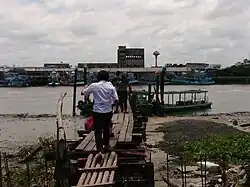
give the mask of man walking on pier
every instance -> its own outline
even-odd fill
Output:
[[[119,103],[121,111],[121,112],[125,112],[126,114],[127,110],[128,94],[128,90],[129,88],[129,92],[130,94],[132,90],[126,75],[124,74],[122,74],[121,79],[118,84],[117,86],[117,90],[119,99]]]
[[[86,96],[93,94],[94,98],[93,116],[95,135],[96,146],[97,150],[103,152],[103,151],[107,151],[111,148],[109,147],[110,133],[110,126],[113,113],[112,110],[112,105],[114,101],[117,106],[118,104],[118,96],[115,88],[109,80],[109,73],[106,71],[100,71],[98,74],[98,81],[99,82],[90,84],[87,88],[84,89],[82,93]]]

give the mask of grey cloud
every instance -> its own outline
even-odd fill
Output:
[[[250,39],[250,34],[248,32],[250,25],[248,24],[250,15],[247,10],[250,5],[250,0],[244,0],[235,1],[229,0],[174,0],[170,1],[162,0],[126,0],[122,1],[114,0],[108,0],[104,1],[96,0],[76,0],[72,1],[64,0],[40,0],[40,3],[33,2],[32,6],[28,1],[21,3],[17,0],[3,1],[0,8],[0,42],[3,47],[0,54],[0,61],[4,61],[7,64],[24,64],[40,65],[45,61],[68,61],[74,63],[78,61],[101,61],[116,62],[116,50],[118,45],[126,44],[130,47],[144,47],[146,52],[145,57],[147,66],[153,65],[153,57],[152,53],[155,49],[160,51],[159,63],[161,64],[172,61],[182,63],[186,60],[196,62],[206,61],[227,64],[231,64],[242,59],[242,57],[248,58],[250,46],[247,41]]]
[[[81,26],[75,26],[71,28],[70,27],[71,32],[77,36],[82,37],[84,37],[93,36],[97,34],[97,30],[94,27],[90,25],[83,25]]]
[[[218,1],[218,3],[216,7],[212,11],[208,12],[205,14],[205,18],[208,19],[213,20],[217,18],[226,18],[240,15],[240,13],[242,13],[246,11],[248,11],[248,9],[250,6],[249,1],[247,0],[242,0],[238,1],[232,0],[220,0],[222,1]]]

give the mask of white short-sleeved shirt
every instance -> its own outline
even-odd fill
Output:
[[[83,94],[86,96],[90,96],[88,95],[93,94],[94,98],[94,104],[93,111],[99,113],[107,113],[112,112],[112,105],[115,100],[118,100],[118,96],[115,88],[112,84],[111,82],[102,81],[98,81],[100,82],[90,84],[85,90],[84,88]]]

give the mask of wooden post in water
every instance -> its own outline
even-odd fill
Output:
[[[160,92],[161,104],[164,105],[164,76],[165,72],[163,71],[161,71],[160,76]]]
[[[84,85],[87,85],[87,80],[88,82],[87,77],[87,67],[88,66],[84,65]]]
[[[160,102],[159,99],[159,81],[160,83],[159,79],[159,75],[157,73],[156,78],[156,92],[155,90],[156,98],[156,102],[159,103]]]
[[[87,85],[88,84],[87,73],[87,64],[84,64],[84,85]],[[89,101],[89,98],[84,96],[84,101],[87,102]]]
[[[148,102],[151,101],[151,86],[152,86],[150,82],[148,85]]]
[[[76,116],[76,98],[77,84],[77,78],[78,70],[79,69],[75,68],[74,76],[74,80],[73,93],[73,110],[72,115],[75,116]]]

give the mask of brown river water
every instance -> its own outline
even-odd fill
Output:
[[[0,88],[0,114],[14,114],[27,113],[31,115],[48,114],[56,114],[56,106],[57,100],[61,92],[66,92],[68,93],[65,99],[63,110],[64,114],[72,114],[72,103],[73,87],[31,87],[29,88]],[[13,117],[13,116],[2,115],[0,118],[0,150],[9,151],[15,150],[19,145],[34,143],[39,136],[43,136],[54,135],[56,128],[54,117],[24,118]],[[213,103],[212,108],[208,113],[230,113],[235,112],[250,111],[250,102],[249,98],[250,94],[250,85],[214,85],[210,86],[166,86],[164,90],[168,91],[198,89],[204,89],[208,90],[209,100]],[[76,130],[83,126],[85,119],[68,117],[66,115],[65,120],[65,127],[68,138],[73,139],[77,138]],[[134,89],[147,90],[147,86],[135,86]],[[81,88],[77,88],[77,100],[81,98],[80,92]]]

